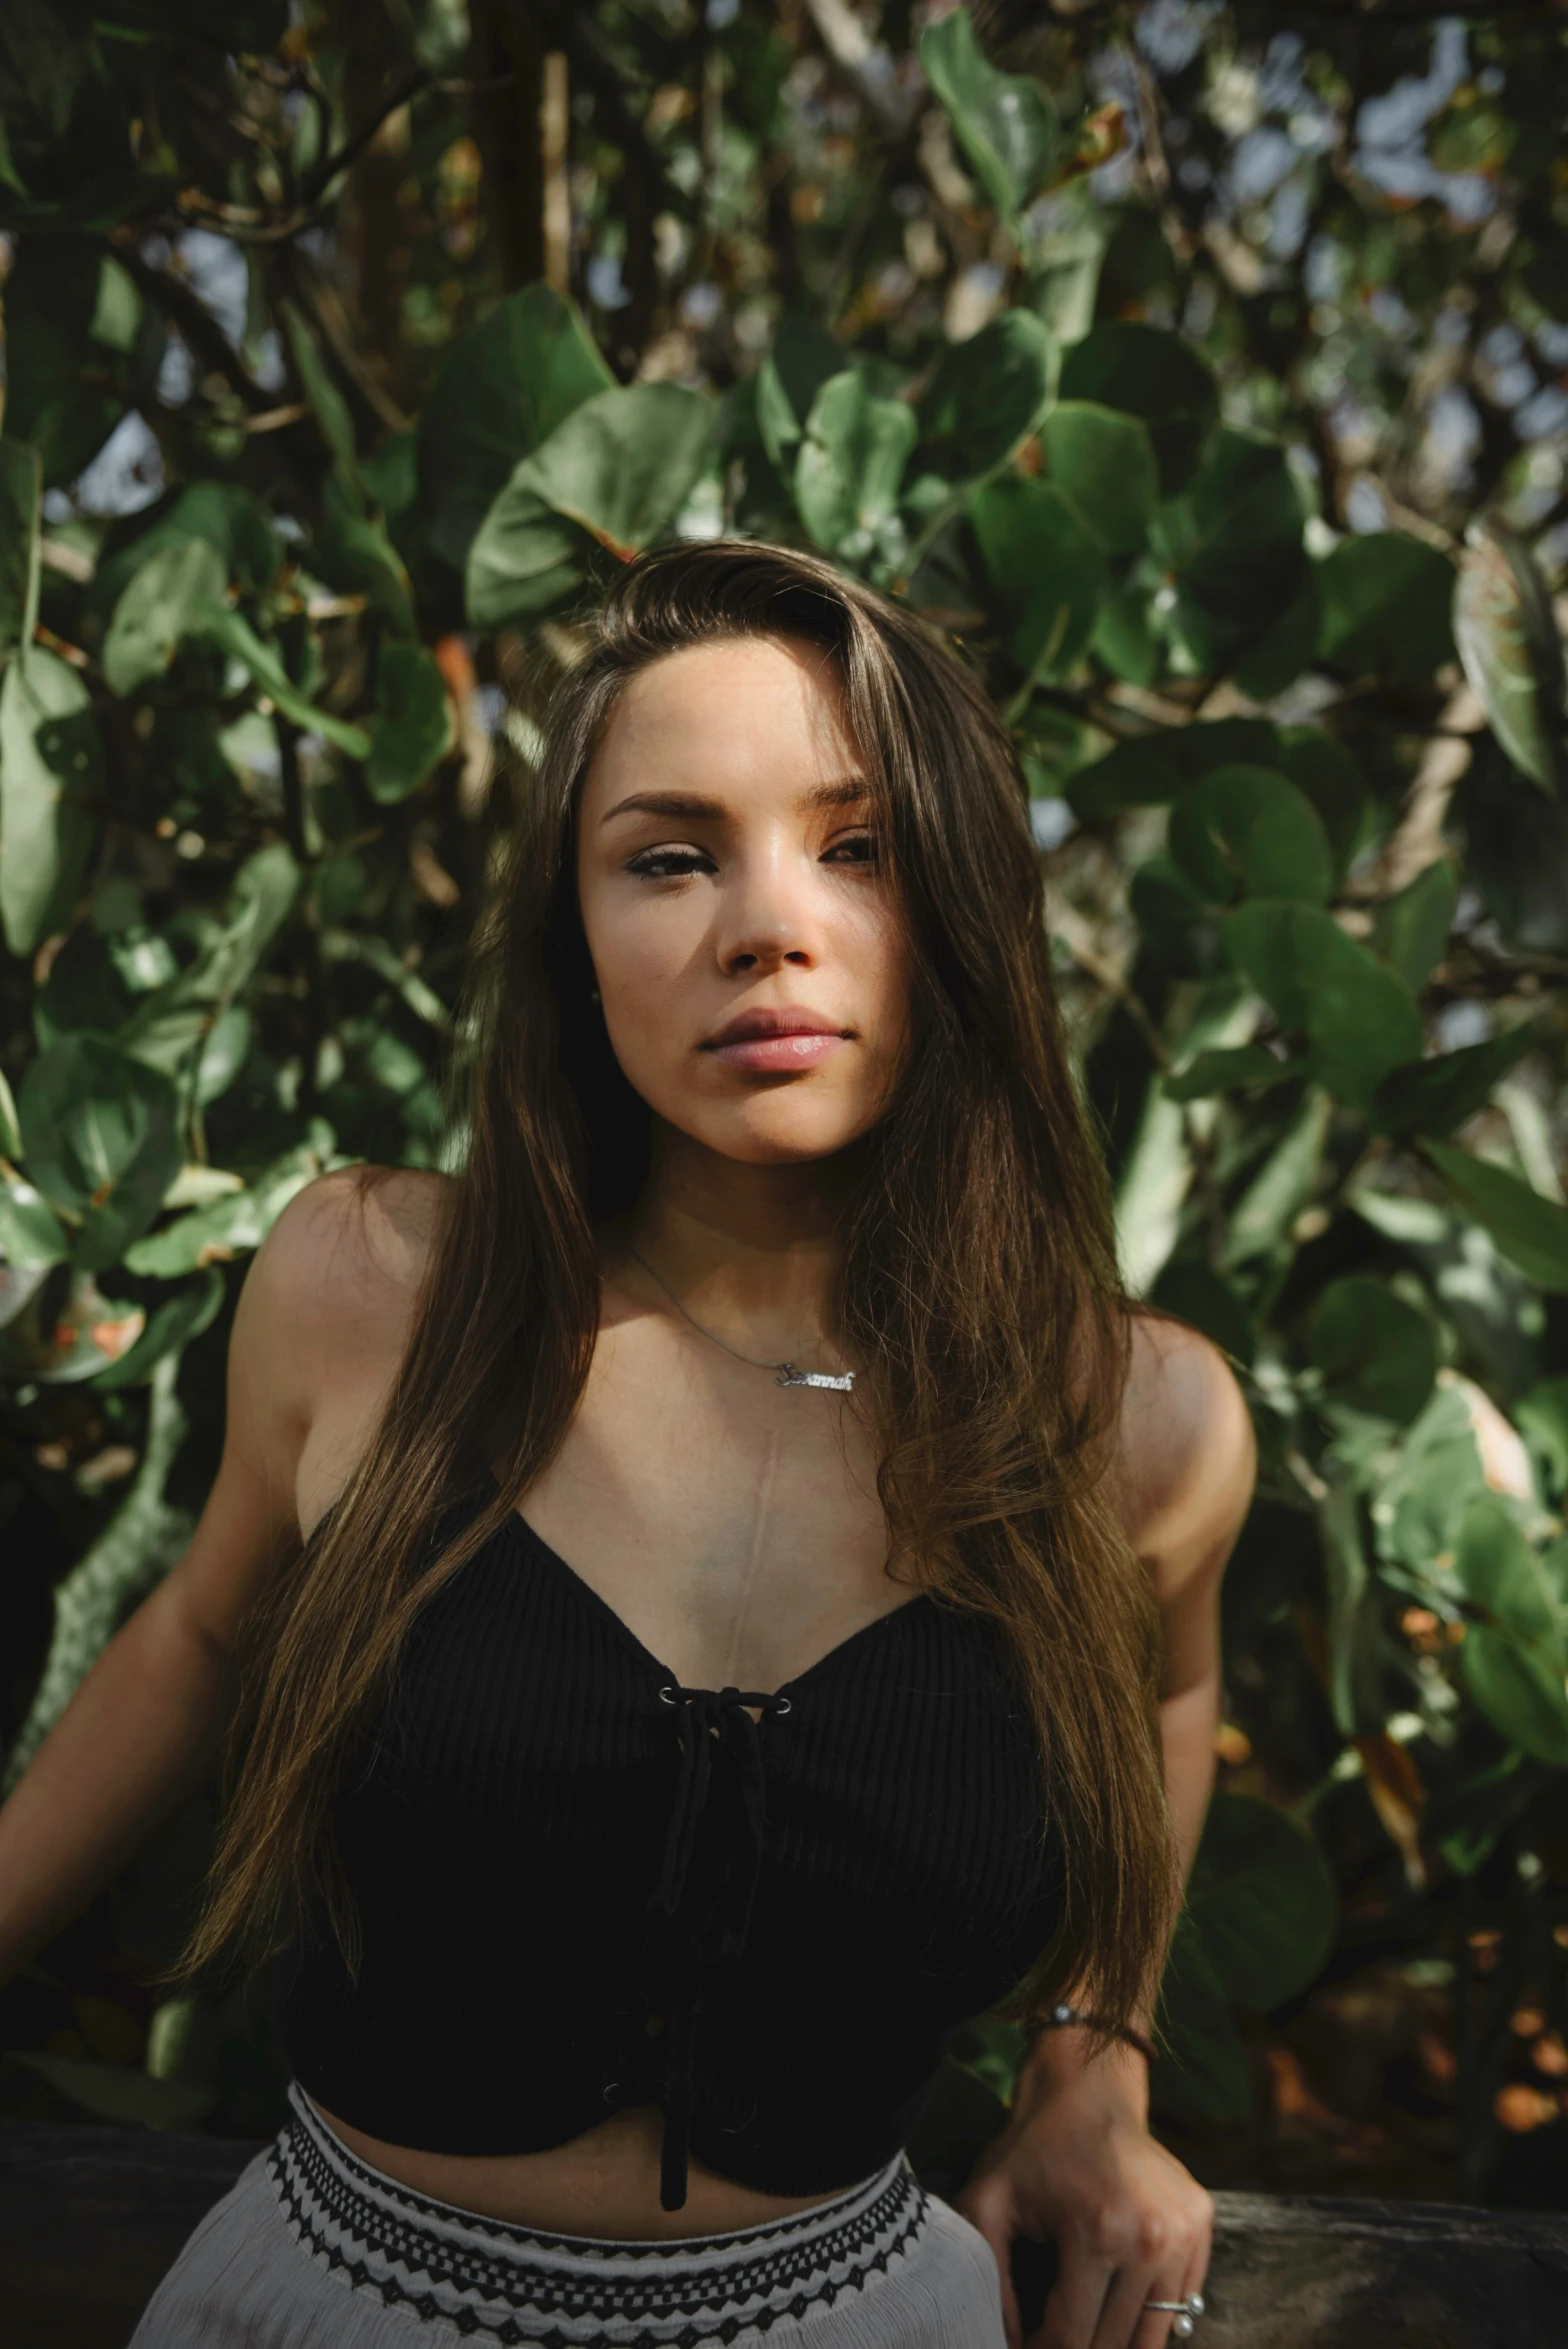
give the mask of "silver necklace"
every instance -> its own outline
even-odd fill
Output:
[[[853,1391],[856,1373],[852,1371],[839,1375],[804,1371],[789,1362],[767,1362],[745,1355],[699,1323],[669,1285],[628,1241],[628,1252],[650,1276],[683,1316],[704,1336],[737,1359],[754,1367],[769,1369],[776,1373],[775,1383],[782,1387],[804,1387],[846,1392]]]

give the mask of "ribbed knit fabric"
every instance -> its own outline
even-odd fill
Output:
[[[834,2192],[879,2170],[907,2141],[954,2026],[993,2006],[1027,1972],[1059,1917],[1059,1872],[1027,1704],[992,1623],[920,1595],[853,1635],[777,1693],[683,1690],[608,1605],[517,1516],[449,1581],[416,1622],[380,1732],[335,1807],[338,1838],[363,1925],[363,1963],[354,1988],[329,1937],[306,1934],[278,1965],[274,2004],[283,2053],[302,2088],[327,2111],[389,2144],[459,2155],[518,2154],[560,2146],[626,2105],[659,2105],[665,2113],[664,2207],[684,2206],[687,2152],[728,2180],[780,2196]]]

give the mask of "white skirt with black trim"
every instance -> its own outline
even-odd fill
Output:
[[[292,2118],[195,2229],[143,2314],[128,2349],[440,2349],[457,2340],[556,2349],[942,2349],[1001,2349],[1004,2341],[997,2262],[983,2236],[953,2208],[921,2187],[901,2153],[868,2179],[806,2211],[717,2236],[627,2243],[542,2233],[417,2195],[352,2154],[293,2082]]]

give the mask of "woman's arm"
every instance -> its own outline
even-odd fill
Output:
[[[1148,2133],[1148,2076],[1143,2057],[1119,2044],[1096,2058],[1083,2031],[1069,2027],[1043,2032],[1020,2073],[1009,2124],[981,2160],[958,2205],[993,2245],[1001,2270],[1009,2349],[1165,2349],[1171,2317],[1144,2311],[1148,2300],[1178,2301],[1202,2286],[1212,2223],[1211,2199]],[[1221,1353],[1186,1326],[1140,1316],[1122,1423],[1117,1481],[1124,1520],[1153,1577],[1162,1613],[1164,1657],[1160,1719],[1167,1789],[1184,1876],[1195,1854],[1212,1785],[1220,1699],[1219,1592],[1223,1569],[1251,1502],[1257,1460],[1250,1413]],[[1016,2236],[1056,2239],[1060,2270],[1040,2326],[1025,2345],[1010,2276],[1010,2244]]]
[[[230,1344],[225,1445],[218,1475],[186,1554],[115,1635],[74,1695],[0,1813],[0,1982],[7,1978],[87,1904],[201,1782],[215,1759],[232,1705],[231,1662],[242,1621],[269,1578],[298,1549],[297,1485],[304,1450],[321,1423],[321,1399],[343,1385],[345,1338],[361,1343],[386,1323],[383,1289],[367,1281],[366,1234],[345,1177],[328,1177],[292,1202],[253,1262],[239,1302]]]

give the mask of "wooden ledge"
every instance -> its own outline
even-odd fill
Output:
[[[1221,2192],[1208,2312],[1194,2336],[1194,2349],[1561,2349],[1568,2340],[1568,2217],[1362,2200],[1289,2199]],[[84,2126],[9,2123],[0,2125],[0,2333],[6,2349],[123,2349],[140,2310],[193,2227],[261,2148],[255,2142]]]

